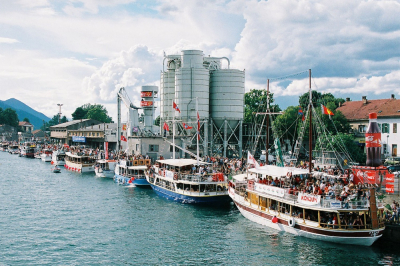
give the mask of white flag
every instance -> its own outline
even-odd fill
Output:
[[[250,153],[248,150],[248,152],[247,163],[255,166],[255,168],[259,168],[260,167],[258,163],[255,159]]]

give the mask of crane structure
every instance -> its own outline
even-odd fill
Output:
[[[117,132],[117,151],[121,150],[120,149],[121,143],[121,101],[123,101],[125,105],[128,109],[129,110],[128,115],[127,136],[131,136],[132,134],[133,127],[134,125],[138,126],[139,124],[139,119],[138,110],[142,108],[134,106],[132,103],[124,87],[121,87],[118,93],[117,94],[117,107],[118,111]]]

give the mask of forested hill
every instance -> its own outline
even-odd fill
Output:
[[[22,102],[14,98],[10,98],[9,100],[3,101],[0,100],[0,107],[4,110],[8,108],[11,108],[15,110],[18,116],[20,122],[21,121],[25,118],[28,118],[30,122],[34,127],[35,130],[40,128],[43,124],[43,120],[47,123],[50,119],[42,113],[38,112]]]

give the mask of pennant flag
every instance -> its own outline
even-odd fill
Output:
[[[325,114],[333,116],[334,115],[333,112],[323,105],[321,103],[321,109],[323,114]]]
[[[176,103],[174,101],[173,103],[173,108],[180,113],[181,112]]]
[[[199,113],[197,110],[197,130],[198,140],[200,140],[200,120]]]
[[[306,120],[305,119],[303,111],[300,105],[299,107],[298,114],[301,115],[302,115],[302,121]]]
[[[121,140],[127,142],[127,138],[125,136],[121,135]]]
[[[169,131],[169,127],[167,123],[165,122],[164,121],[163,129],[167,131]]]
[[[183,126],[186,130],[190,129],[194,128],[190,126],[184,123],[183,122]]]
[[[125,131],[127,130],[127,125],[125,124],[122,125],[122,130]]]
[[[255,166],[255,168],[259,168],[260,166],[256,160],[255,161],[254,155],[253,157],[249,151],[248,152],[247,163]]]
[[[280,143],[279,138],[276,138],[274,141],[274,145],[276,152],[276,166],[281,167],[285,166],[284,165],[283,161],[283,157]]]

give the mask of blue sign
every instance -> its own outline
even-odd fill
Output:
[[[139,128],[137,127],[133,127],[132,130],[132,132],[137,133],[139,130]]]
[[[86,137],[82,136],[72,136],[72,141],[75,142],[80,142],[85,143],[86,141]]]

